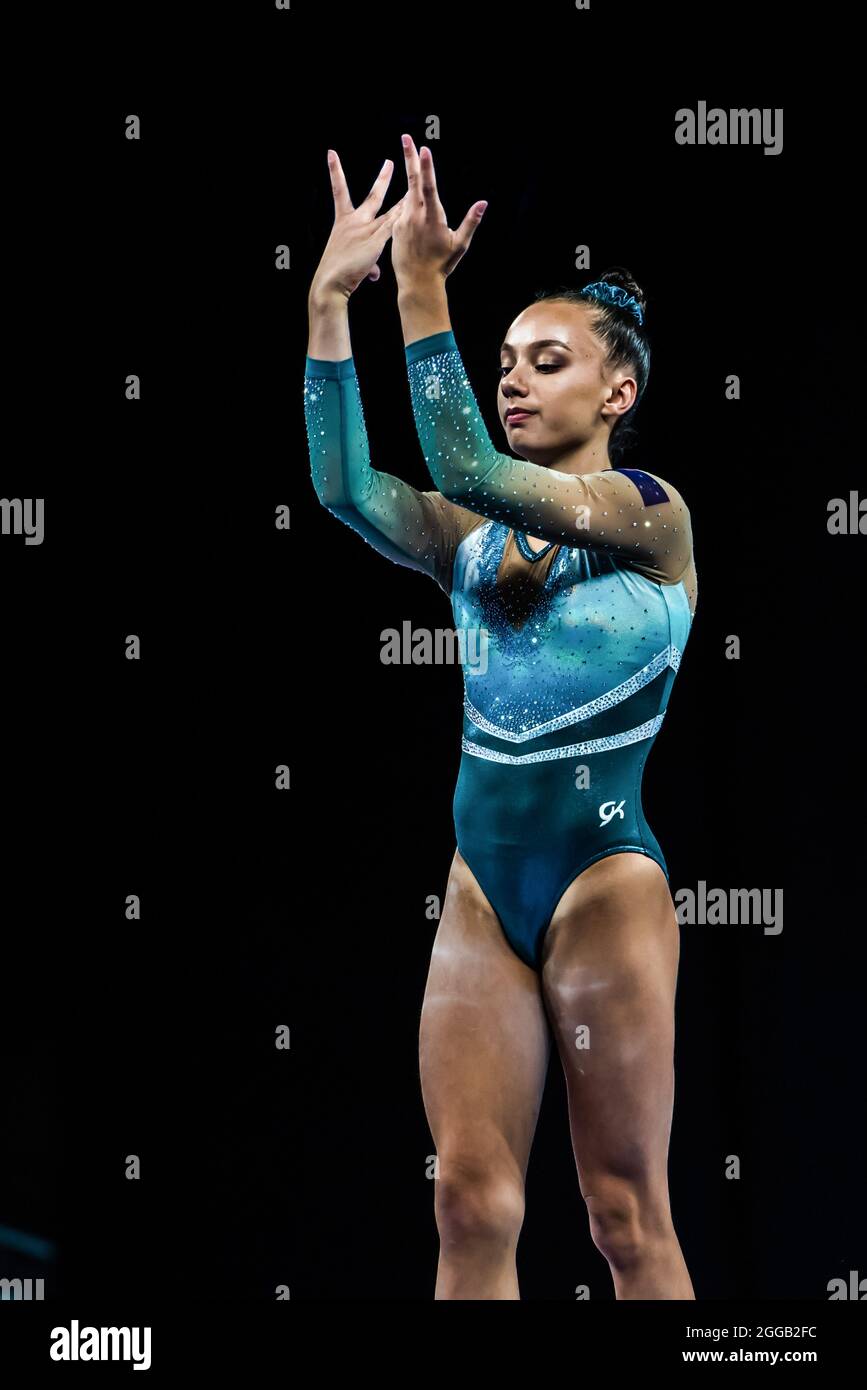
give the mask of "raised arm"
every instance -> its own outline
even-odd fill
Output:
[[[689,513],[679,493],[670,484],[642,470],[611,468],[583,475],[564,473],[498,452],[491,441],[460,356],[451,328],[408,342],[405,349],[413,411],[420,442],[432,478],[443,496],[463,507],[540,538],[610,552],[617,560],[659,582],[678,582],[689,564],[692,548]]]
[[[393,475],[373,469],[355,365],[352,355],[338,361],[307,356],[305,368],[304,405],[313,485],[320,503],[385,556],[399,564],[430,574],[447,594],[450,590],[454,553],[462,534],[478,521],[473,515],[434,491],[421,492]]]
[[[454,550],[461,534],[476,522],[474,516],[434,491],[423,492],[371,466],[368,439],[349,335],[348,304],[350,296],[364,279],[379,279],[378,260],[401,205],[377,217],[391,174],[387,160],[366,201],[353,209],[339,159],[332,150],[329,161],[336,221],[308,295],[310,330],[305,368],[304,405],[313,485],[320,502],[382,554],[400,564],[430,574],[449,593]]]
[[[661,583],[677,583],[690,567],[692,544],[689,513],[679,494],[670,484],[639,469],[607,469],[585,475],[560,472],[498,452],[490,439],[455,342],[448,309],[445,281],[466,252],[487,204],[474,203],[456,231],[450,229],[438,194],[431,152],[423,146],[419,153],[408,135],[403,140],[408,189],[392,231],[392,262],[395,270],[413,409],[418,434],[431,476],[442,495],[460,506],[543,539],[607,551],[620,562]]]

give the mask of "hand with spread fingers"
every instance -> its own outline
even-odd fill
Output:
[[[403,135],[403,142],[407,181],[407,191],[400,203],[401,211],[392,228],[392,264],[400,289],[448,277],[466,252],[487,205],[484,201],[473,203],[456,232],[450,229],[438,194],[432,155],[428,147],[423,146],[419,154],[410,136]]]
[[[387,212],[378,215],[393,173],[393,162],[387,159],[364,201],[356,209],[352,204],[345,176],[337,152],[330,149],[328,159],[334,205],[334,224],[311,286],[311,294],[332,293],[349,297],[366,278],[376,282],[380,277],[379,258],[405,203],[405,196]]]

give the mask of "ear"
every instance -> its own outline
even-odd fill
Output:
[[[633,406],[637,397],[637,382],[631,374],[627,373],[616,382],[612,395],[625,402],[617,412],[618,415],[624,415]]]

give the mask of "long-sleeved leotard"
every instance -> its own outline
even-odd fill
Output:
[[[464,666],[464,738],[454,805],[457,846],[495,912],[513,949],[528,965],[541,969],[544,934],[562,892],[591,862],[615,852],[634,851],[654,859],[667,875],[664,857],[643,815],[640,793],[644,764],[663,717],[690,628],[695,589],[689,514],[671,485],[640,470],[606,470],[588,476],[566,475],[498,453],[489,440],[450,331],[419,340],[406,348],[412,405],[422,447],[438,491],[422,492],[372,468],[352,357],[338,363],[307,359],[305,402],[314,485],[321,502],[389,558],[432,575],[451,598],[456,628],[484,640],[484,659]],[[518,532],[546,539],[550,547],[533,555]]]
[[[643,470],[608,469],[585,475],[566,474],[497,452],[491,441],[463,365],[452,330],[409,343],[406,350],[413,410],[419,437],[431,477],[445,497],[484,516],[537,537],[571,547],[593,548],[660,583],[672,583],[682,578],[690,560],[692,548],[689,512],[678,492]]]
[[[434,491],[420,491],[400,479],[372,467],[360,391],[353,357],[334,361],[306,357],[304,403],[313,484],[320,502],[384,555],[402,565],[430,574],[448,594],[455,551],[464,533],[483,520]]]

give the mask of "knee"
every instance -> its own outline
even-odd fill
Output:
[[[448,1161],[447,1156],[441,1155],[440,1174],[436,1184],[436,1221],[442,1244],[449,1246],[483,1243],[503,1248],[516,1247],[524,1217],[525,1203],[523,1183],[518,1176],[496,1167],[459,1160]]]
[[[588,1212],[591,1235],[596,1246],[612,1266],[618,1269],[626,1269],[645,1259],[658,1244],[668,1238],[673,1229],[667,1195],[650,1196],[645,1183],[640,1186],[633,1181],[607,1176],[588,1181],[584,1199]]]

